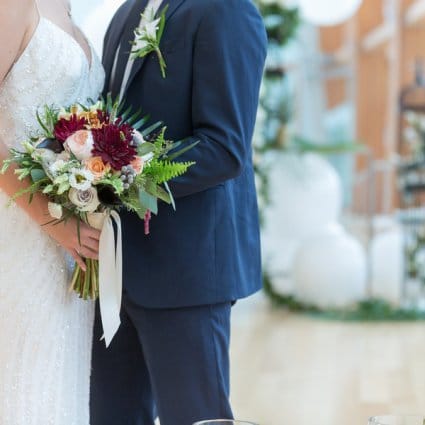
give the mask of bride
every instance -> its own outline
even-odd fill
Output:
[[[56,226],[43,224],[50,221],[47,210],[47,200],[41,195],[35,196],[31,205],[24,196],[11,207],[6,206],[9,197],[29,183],[18,181],[11,170],[0,179],[0,425],[89,425],[89,387],[93,310],[92,304],[81,301],[68,291],[69,265],[66,259],[72,257],[83,266],[82,257],[97,258],[99,232],[87,226],[81,228],[81,246],[78,239],[76,221],[70,221]],[[19,148],[22,141],[37,130],[36,110],[45,105],[65,105],[97,98],[103,86],[104,72],[99,60],[82,33],[75,27],[70,18],[70,9],[67,0],[0,0],[0,161],[6,158],[9,147]]]

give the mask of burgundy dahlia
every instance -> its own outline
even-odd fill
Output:
[[[97,115],[100,123],[103,124],[109,125],[110,123],[110,115],[108,112],[101,110],[97,110]]]
[[[122,118],[118,118],[115,123],[119,128],[123,135],[123,136],[128,143],[130,144],[133,142],[133,138],[134,128],[129,125],[130,124],[122,123]]]
[[[130,145],[130,141],[126,138],[126,134],[121,127],[113,124],[106,125],[99,129],[92,130],[94,141],[94,147],[92,151],[94,156],[100,156],[104,162],[110,164],[113,169],[117,171],[120,171],[122,167],[130,164],[136,156],[136,149]]]
[[[69,119],[61,118],[56,124],[54,128],[54,135],[56,139],[63,143],[66,139],[77,131],[85,129],[88,123],[85,118],[79,118],[74,113]]]

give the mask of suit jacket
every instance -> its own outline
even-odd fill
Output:
[[[167,204],[160,205],[159,212],[151,221],[151,234],[145,237],[143,223],[135,214],[123,212],[124,285],[127,295],[135,302],[147,308],[174,308],[225,302],[245,297],[261,289],[261,268],[258,212],[253,168],[251,143],[258,104],[259,89],[266,55],[266,35],[262,20],[256,8],[250,0],[163,0],[169,6],[161,48],[167,64],[167,78],[162,78],[158,60],[155,54],[136,60],[126,88],[125,103],[150,115],[150,122],[163,121],[167,126],[167,137],[174,140],[188,139],[201,142],[193,149],[183,155],[179,160],[197,162],[186,175],[174,180],[170,186],[176,199],[176,212]],[[112,68],[117,49],[121,44],[121,52],[116,66],[117,80],[113,86],[113,95],[117,96],[134,33],[147,0],[129,0],[118,10],[111,23],[105,38],[103,62],[106,70],[105,92],[109,90]]]

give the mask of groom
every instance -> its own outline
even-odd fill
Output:
[[[251,0],[129,0],[116,12],[105,38],[103,62],[106,70],[106,88],[115,98],[121,93],[127,104],[150,114],[152,122],[163,121],[168,127],[167,138],[178,140],[189,138],[200,143],[179,159],[197,162],[186,175],[175,180],[170,186],[176,200],[176,211],[166,204],[160,206],[158,215],[151,220],[151,234],[145,237],[143,222],[134,214],[122,212],[124,257],[124,289],[120,328],[108,350],[100,340],[102,333],[98,310],[95,325],[91,398],[91,425],[153,425],[155,417],[159,416],[161,425],[190,425],[196,421],[210,419],[231,419],[233,415],[229,401],[229,360],[230,314],[232,301],[254,294],[261,286],[259,227],[252,158],[251,142],[266,51],[266,38],[262,20]],[[139,18],[148,6],[160,11],[167,6],[165,29],[160,48],[167,64],[166,78],[162,77],[156,53],[134,61],[129,58],[135,28],[147,24]]]

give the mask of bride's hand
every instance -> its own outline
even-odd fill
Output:
[[[71,219],[65,222],[59,224],[46,226],[45,229],[52,238],[66,250],[67,250],[77,263],[85,272],[86,266],[83,258],[98,259],[99,251],[99,247],[100,231],[93,228],[83,222],[80,223],[80,239],[78,236],[78,227],[76,219]]]
[[[67,222],[51,225],[44,225],[48,216],[48,199],[40,193],[36,193],[31,203],[28,203],[29,199],[24,196],[17,199],[16,203],[29,214],[30,217],[42,227],[44,231],[66,250],[68,251],[82,269],[87,269],[83,258],[98,259],[100,232],[93,228],[83,222],[80,223],[80,240],[78,237],[78,227],[76,218],[69,219]],[[15,167],[11,167],[4,175],[0,175],[0,189],[10,196],[19,191],[28,187],[29,184],[27,180],[19,181],[14,174]],[[0,164],[2,159],[7,158],[7,156],[3,151],[3,145],[0,139]]]

